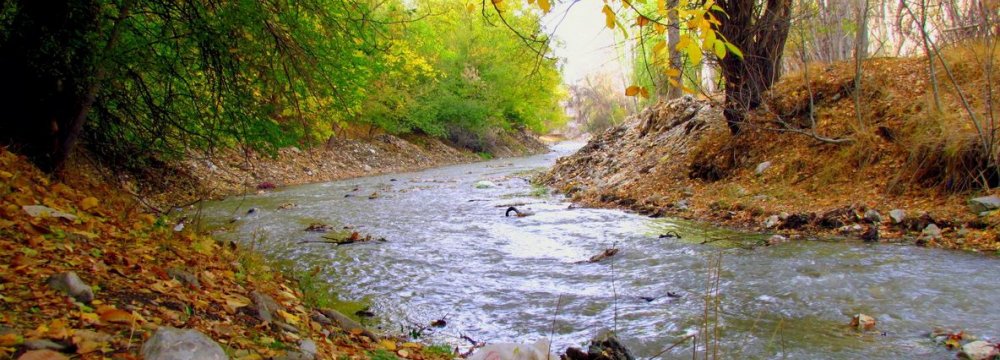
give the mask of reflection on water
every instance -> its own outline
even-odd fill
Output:
[[[547,166],[570,148],[537,157],[447,167],[432,170],[293,187],[262,195],[221,201],[207,206],[208,221],[220,224],[254,206],[261,210],[244,217],[227,236],[245,241],[254,233],[263,234],[266,252],[305,268],[322,267],[322,275],[345,300],[375,299],[372,307],[385,330],[393,331],[447,316],[448,326],[429,335],[431,341],[465,345],[462,334],[478,340],[527,342],[551,335],[557,348],[581,344],[601,329],[616,329],[638,356],[650,356],[699,327],[703,315],[710,257],[721,252],[719,328],[721,353],[731,357],[768,358],[939,358],[955,356],[930,342],[924,334],[935,327],[962,329],[980,336],[998,336],[1000,297],[995,278],[1000,268],[997,258],[920,248],[820,241],[806,241],[752,250],[728,247],[718,242],[702,245],[703,240],[733,237],[750,241],[761,238],[683,221],[647,218],[614,210],[570,209],[562,197],[534,197],[525,171]],[[320,235],[301,231],[311,222],[353,226],[360,231],[387,238],[388,242],[337,246],[299,243],[304,240],[318,240]],[[851,315],[860,312],[876,316],[879,332],[860,334],[845,328]],[[615,245],[622,251],[608,262],[577,263]],[[504,217],[504,209],[513,204],[536,214],[525,218]],[[689,344],[662,356],[666,358],[690,358]],[[498,187],[479,190],[472,185],[481,180],[493,181]],[[657,237],[670,229],[681,233],[682,239]],[[294,209],[276,210],[279,203],[296,202]],[[375,191],[379,199],[367,199]]]

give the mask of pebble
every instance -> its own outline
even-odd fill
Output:
[[[83,303],[89,303],[94,300],[94,293],[90,286],[83,282],[75,272],[70,271],[54,275],[47,280],[47,284],[51,287],[66,294]]]
[[[184,284],[192,287],[196,289],[201,289],[201,285],[199,279],[195,275],[180,268],[173,267],[167,270],[167,273],[169,277],[178,281]]]

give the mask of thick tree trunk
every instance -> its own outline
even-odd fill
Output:
[[[727,14],[717,14],[722,23],[720,31],[727,39],[740,49],[744,55],[742,59],[734,55],[728,56],[720,61],[722,74],[725,79],[726,87],[725,91],[726,97],[724,112],[728,126],[733,134],[738,134],[743,128],[746,113],[758,107],[762,101],[762,96],[780,76],[780,65],[785,42],[789,32],[792,0],[767,0],[763,8],[754,5],[757,0],[721,0],[717,3]]]

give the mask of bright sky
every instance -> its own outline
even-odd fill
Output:
[[[616,54],[615,41],[612,31],[604,26],[603,2],[594,0],[563,1],[555,5],[550,13],[543,18],[543,25],[548,33],[553,35],[557,43],[553,46],[556,56],[564,59],[563,76],[566,84],[572,84],[584,78],[589,74],[604,72],[609,73],[615,79],[624,79],[623,65]]]

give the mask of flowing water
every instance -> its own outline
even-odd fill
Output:
[[[422,331],[423,340],[468,346],[461,334],[477,340],[530,342],[543,338],[553,339],[553,350],[582,344],[602,329],[615,329],[637,356],[649,357],[697,330],[709,318],[711,335],[719,339],[705,344],[702,331],[696,351],[717,352],[723,358],[954,358],[955,354],[934,343],[926,334],[936,327],[955,329],[987,338],[1000,336],[1000,261],[996,257],[906,246],[876,245],[830,240],[809,240],[751,250],[723,245],[719,238],[760,239],[762,235],[737,233],[697,223],[667,219],[653,219],[616,210],[570,208],[568,201],[529,184],[530,171],[552,165],[555,158],[573,150],[566,145],[547,155],[439,168],[423,171],[285,188],[260,195],[234,198],[205,206],[208,223],[224,224],[236,214],[243,217],[221,236],[245,242],[258,241],[266,253],[294,264],[300,271],[318,269],[317,278],[328,283],[340,299],[370,303],[375,325],[397,334],[445,317],[448,326]],[[385,237],[387,241],[337,246],[302,242],[320,240],[320,234],[302,231],[313,222],[351,226],[362,233]],[[859,333],[847,327],[852,314],[867,313],[878,319],[877,331]],[[689,341],[663,354],[662,358],[690,359],[693,348]],[[618,255],[599,263],[580,263],[611,246],[622,250]],[[532,217],[504,217],[504,211],[510,204],[536,212]],[[718,286],[719,302],[707,311],[703,294]],[[498,186],[481,190],[473,185],[484,179]],[[277,210],[280,203],[297,203],[295,209]],[[676,230],[681,239],[657,235]],[[249,207],[259,208],[254,214],[244,215]],[[721,266],[712,265],[721,254]]]

